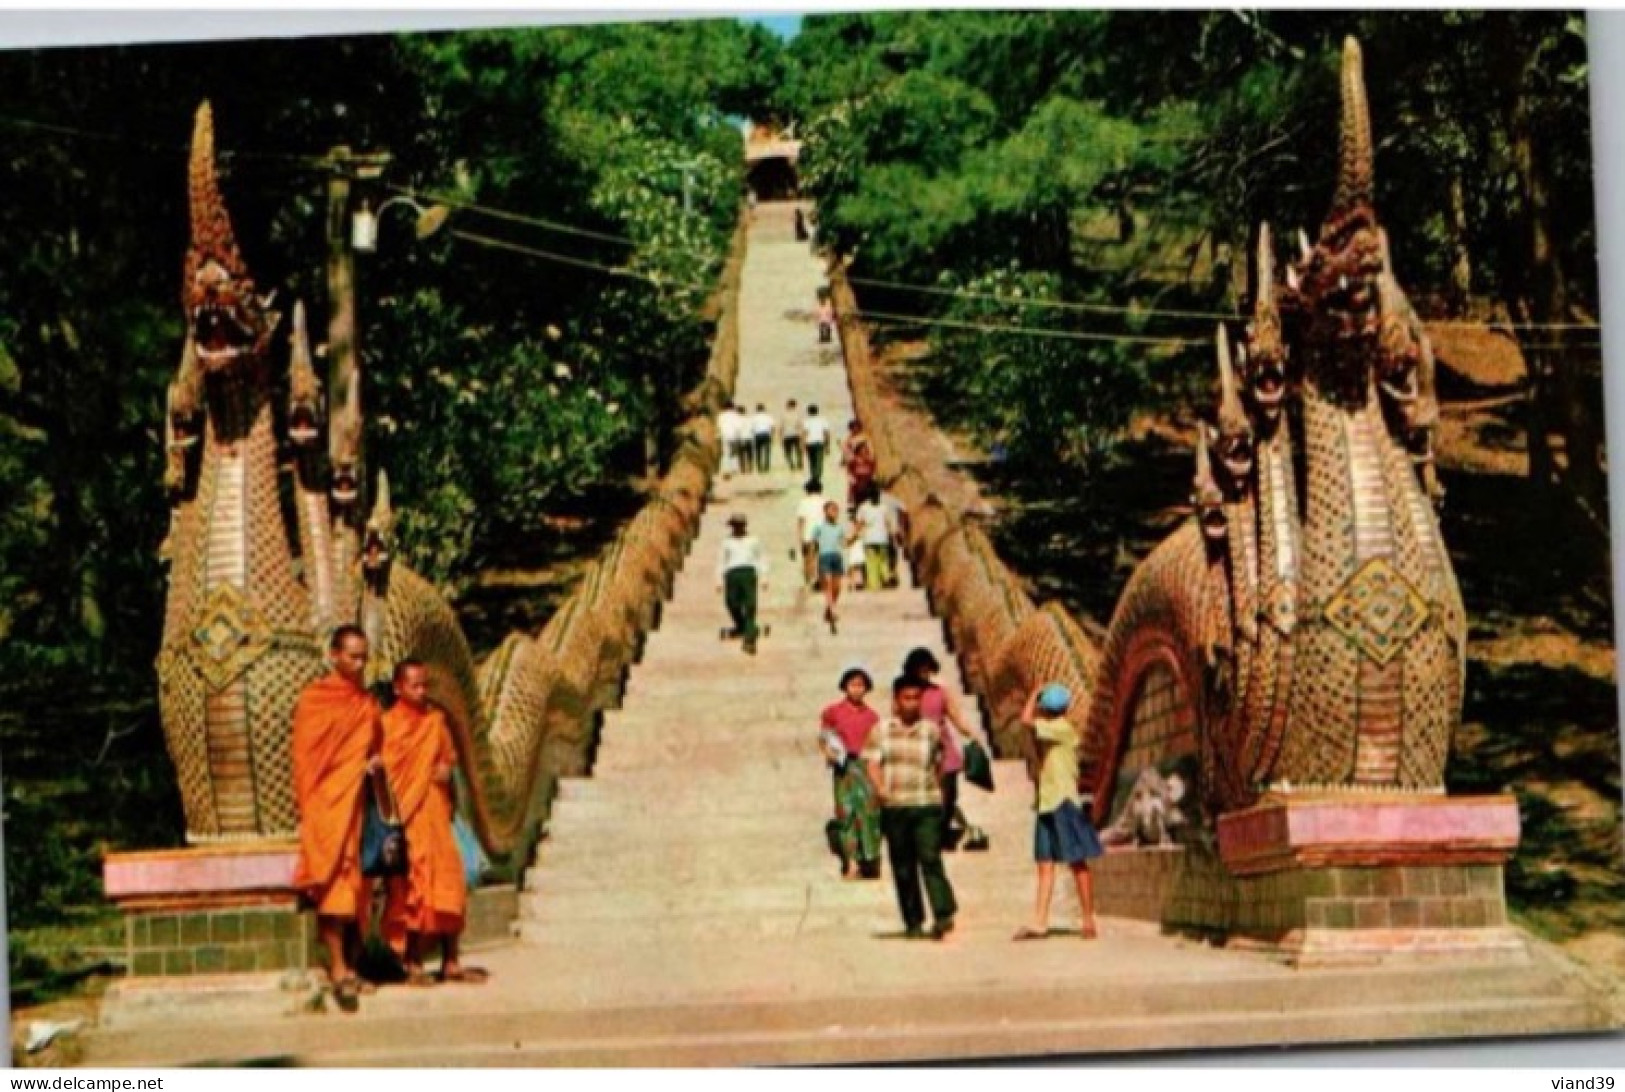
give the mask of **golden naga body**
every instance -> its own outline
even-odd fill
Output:
[[[1351,38],[1343,49],[1340,178],[1317,243],[1304,243],[1283,284],[1275,283],[1275,255],[1267,224],[1259,231],[1257,292],[1251,320],[1238,344],[1222,326],[1218,333],[1218,427],[1199,436],[1193,520],[1160,545],[1133,574],[1114,614],[1102,654],[1088,719],[1103,755],[1103,783],[1096,814],[1104,820],[1109,795],[1124,801],[1135,775],[1181,765],[1196,775],[1206,816],[1248,806],[1267,790],[1442,792],[1444,767],[1463,701],[1466,623],[1461,597],[1434,513],[1433,433],[1437,422],[1431,346],[1395,277],[1373,203],[1371,134],[1359,47]]]
[[[166,479],[175,508],[168,549],[171,571],[158,669],[164,735],[179,776],[190,843],[286,838],[297,834],[289,749],[291,712],[301,688],[324,672],[328,636],[339,623],[360,623],[372,641],[372,673],[382,676],[400,658],[417,657],[430,666],[432,697],[449,712],[468,784],[467,811],[488,851],[506,854],[533,814],[539,759],[551,720],[557,734],[578,730],[595,679],[574,680],[576,655],[562,623],[537,639],[515,634],[478,670],[450,607],[430,584],[390,557],[392,517],[387,481],[380,480],[369,515],[362,515],[360,374],[352,359],[332,367],[326,402],[311,361],[302,306],[295,307],[290,336],[285,436],[277,436],[272,351],[279,316],[255,293],[216,180],[212,112],[206,103],[197,113],[189,175],[192,233],[182,293],[188,330],[179,371],[169,390]],[[293,472],[285,482],[278,453],[292,450]]]

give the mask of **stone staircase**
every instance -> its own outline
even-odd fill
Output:
[[[565,782],[522,894],[517,944],[479,954],[493,978],[486,987],[380,990],[355,1017],[228,1014],[203,999],[175,1021],[101,1030],[87,1041],[87,1064],[278,1061],[322,1065],[715,1065],[839,1063],[1535,1033],[1607,1026],[1616,1019],[1562,959],[1537,946],[1528,965],[1293,970],[1259,955],[1158,935],[1156,928],[1104,918],[1100,941],[1080,941],[1071,893],[1058,883],[1051,940],[1011,943],[1033,899],[1031,787],[1020,763],[998,762],[995,793],[962,789],[965,812],[991,835],[992,851],[946,858],[961,907],[956,932],[944,942],[903,941],[889,874],[879,882],[842,882],[822,829],[831,812],[831,779],[815,747],[817,717],[847,663],[865,663],[879,686],[870,704],[887,709],[890,679],[911,647],[933,647],[952,690],[963,686],[922,593],[911,587],[843,596],[839,634],[823,626],[821,601],[800,589],[800,562],[789,560],[800,478],[781,469],[718,484],[699,536],[617,709],[606,716],[592,776]],[[790,235],[788,207],[759,209],[743,280],[740,403],[782,411],[786,398],[815,403],[842,426],[850,412],[843,369],[816,345],[811,319],[820,266]],[[743,511],[773,564],[760,618],[772,628],[754,658],[717,635],[726,620],[713,569],[728,515]],[[831,464],[826,483],[844,488],[843,475]]]

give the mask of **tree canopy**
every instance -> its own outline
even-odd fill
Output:
[[[993,417],[1042,418],[1061,431],[1064,451],[1101,453],[1095,438],[1123,425],[1122,397],[1075,399],[1059,421],[1051,404],[1056,352],[1124,397],[1167,387],[1143,385],[1145,371],[1199,353],[1216,317],[1235,313],[1247,295],[1249,243],[1260,220],[1272,221],[1279,239],[1316,227],[1330,197],[1336,138],[1336,57],[1345,34],[1362,40],[1377,138],[1378,202],[1405,285],[1430,317],[1491,317],[1514,322],[1531,371],[1531,474],[1550,474],[1548,445],[1566,448],[1568,484],[1600,497],[1600,431],[1583,409],[1597,403],[1595,333],[1553,341],[1550,329],[1586,325],[1596,312],[1595,243],[1583,16],[1559,12],[985,12],[810,16],[789,51],[792,66],[780,106],[806,137],[804,183],[818,204],[823,235],[853,259],[852,274],[884,282],[861,293],[875,311],[914,316],[933,337],[946,395],[998,389],[1016,403],[992,417],[971,405],[965,411],[1037,470],[1054,464],[1047,443],[1032,448]],[[970,305],[938,291],[905,291],[894,285],[990,284],[1031,272],[1057,302],[1096,304],[1094,311],[1006,303],[1002,324],[1076,333],[1165,336],[1164,346],[1052,341],[1040,352],[1033,337],[990,333],[974,340],[931,324]],[[1013,373],[997,380],[980,374],[996,367]]]
[[[10,669],[101,668],[147,675],[163,583],[156,552],[168,522],[161,484],[164,391],[180,351],[179,273],[187,239],[185,161],[193,111],[205,98],[214,104],[226,199],[257,283],[308,303],[313,331],[324,330],[324,174],[311,163],[335,144],[392,154],[381,185],[359,194],[374,206],[401,191],[453,206],[450,228],[414,243],[402,214],[382,218],[379,253],[359,260],[361,337],[374,464],[390,471],[406,557],[432,577],[456,582],[506,540],[537,534],[539,516],[642,470],[646,440],[673,419],[675,399],[701,372],[710,331],[700,306],[716,279],[738,214],[743,176],[736,113],[755,113],[778,77],[779,43],[768,31],[726,19],[462,33],[13,52],[0,55],[0,184],[7,194],[0,220],[0,493],[0,662]]]

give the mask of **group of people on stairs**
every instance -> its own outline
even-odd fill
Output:
[[[831,850],[840,860],[844,880],[879,879],[883,842],[907,939],[943,939],[954,930],[958,904],[943,862],[944,851],[988,848],[987,836],[968,822],[958,804],[958,786],[969,746],[989,750],[988,741],[961,712],[953,696],[934,681],[941,667],[929,648],[911,650],[892,686],[891,716],[883,720],[867,703],[874,681],[862,665],[849,666],[838,680],[842,697],[825,708],[820,717],[818,746],[833,775],[834,817],[826,827]],[[1040,753],[1033,851],[1038,873],[1034,917],[1012,936],[1017,941],[1046,938],[1057,864],[1067,865],[1078,891],[1083,939],[1097,937],[1089,862],[1104,851],[1084,810],[1078,786],[1080,733],[1066,716],[1072,696],[1063,685],[1049,684],[1032,692],[1021,716]]]
[[[809,465],[810,474],[802,485],[806,494],[796,510],[795,531],[807,587],[824,595],[824,619],[832,634],[838,631],[837,605],[843,585],[853,590],[891,588],[898,584],[898,558],[907,528],[907,511],[895,496],[881,491],[874,479],[876,464],[873,446],[860,421],[852,420],[839,457],[848,477],[846,507],[826,495],[821,475],[830,432],[816,405],[810,405],[804,417],[796,411],[796,400],[789,400],[782,429],[787,468],[795,473]],[[755,614],[760,596],[766,589],[768,557],[749,529],[747,517],[737,513],[729,517],[730,533],[718,550],[716,585],[733,624],[726,634],[740,637],[746,654],[755,654],[760,631]],[[725,481],[735,473],[760,474],[770,473],[772,440],[782,427],[759,404],[754,418],[745,414],[742,406],[730,406],[719,415],[718,426],[725,443],[721,472]]]

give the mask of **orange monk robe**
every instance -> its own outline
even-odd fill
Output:
[[[370,907],[369,883],[361,871],[360,848],[366,766],[381,744],[380,708],[366,690],[333,673],[309,685],[300,695],[293,714],[292,761],[296,802],[299,810],[300,851],[293,883],[316,904],[318,916],[364,919]]]
[[[467,891],[462,859],[452,829],[454,805],[451,783],[434,780],[436,769],[457,764],[456,750],[443,711],[431,707],[415,710],[402,700],[383,715],[383,761],[406,829],[409,869],[405,876],[391,877],[383,925],[384,938],[400,952],[404,947],[407,932],[455,936],[462,931],[467,902]]]

